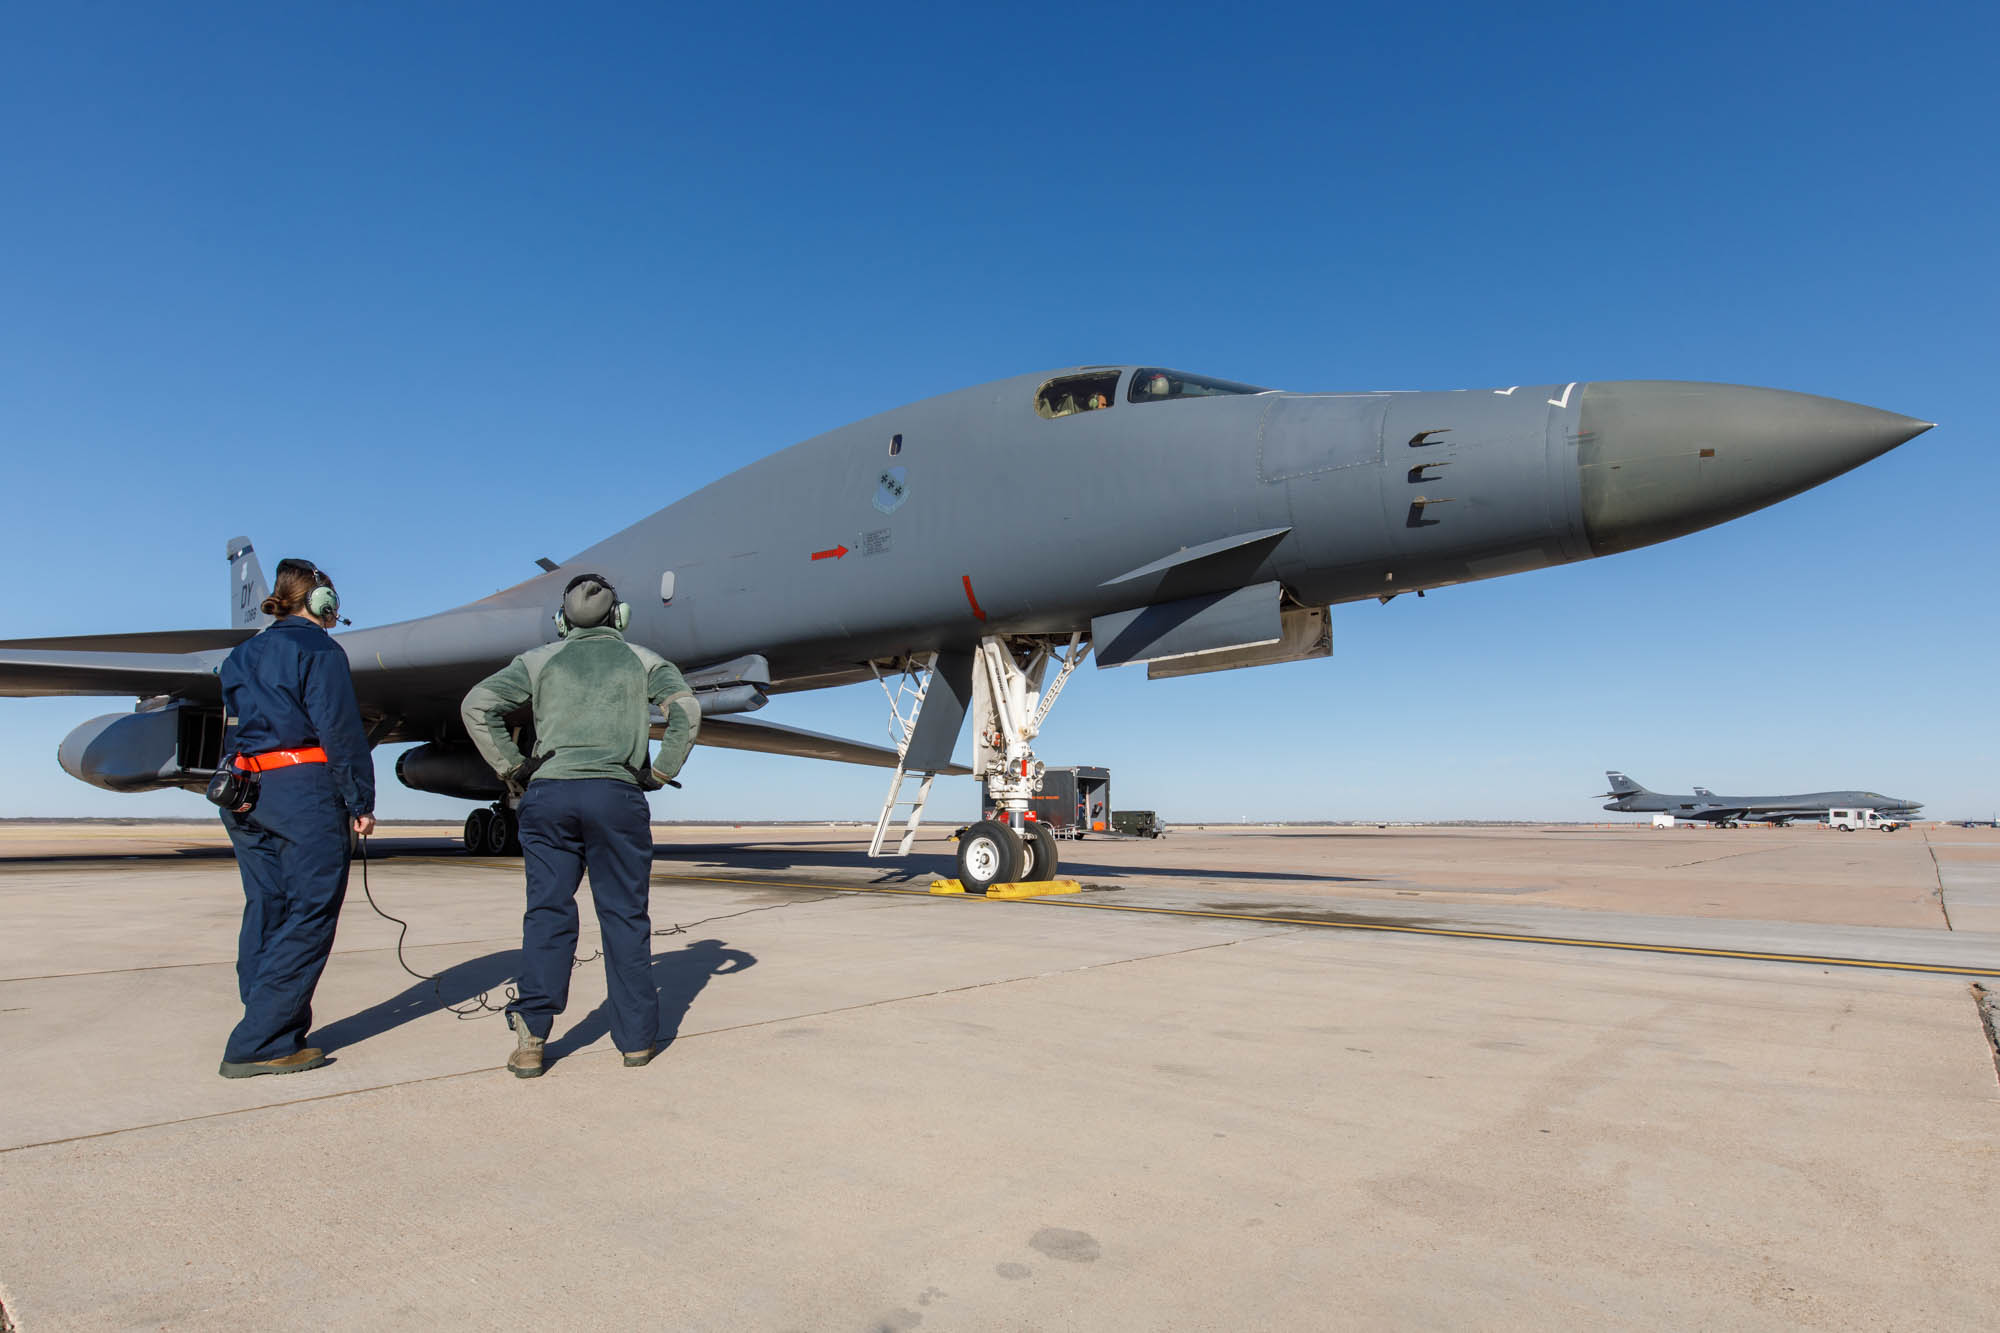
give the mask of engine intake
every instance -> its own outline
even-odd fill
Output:
[[[129,793],[168,788],[203,789],[220,763],[224,731],[222,714],[216,710],[178,703],[139,712],[106,715],[91,719],[71,731],[59,745],[59,765],[74,778],[109,791]]]

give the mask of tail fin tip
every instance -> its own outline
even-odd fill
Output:
[[[225,547],[229,570],[230,628],[261,629],[270,623],[271,618],[263,614],[260,605],[271,592],[249,537],[237,536],[228,539]]]

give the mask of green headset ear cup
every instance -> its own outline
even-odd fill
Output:
[[[313,589],[306,600],[306,608],[311,615],[319,620],[337,613],[340,605],[338,594],[333,588],[323,585]]]
[[[618,631],[622,633],[628,628],[631,617],[631,608],[629,603],[620,602],[617,606],[614,618],[614,624]]]
[[[571,628],[566,616],[559,608],[552,618],[557,633],[559,638],[566,638],[570,632]]]

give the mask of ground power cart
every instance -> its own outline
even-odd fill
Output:
[[[1037,821],[1048,825],[1059,839],[1081,838],[1092,832],[1104,834],[1112,830],[1112,813],[1109,795],[1109,770],[1101,767],[1078,766],[1046,769],[1041,793],[1032,799],[1029,814]],[[996,812],[988,809],[984,818],[997,819]]]

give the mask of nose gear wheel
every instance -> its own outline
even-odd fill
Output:
[[[1017,882],[1021,875],[1024,857],[1021,841],[1010,827],[996,820],[981,820],[969,826],[959,838],[957,858],[958,877],[968,892],[983,892],[993,884]]]

